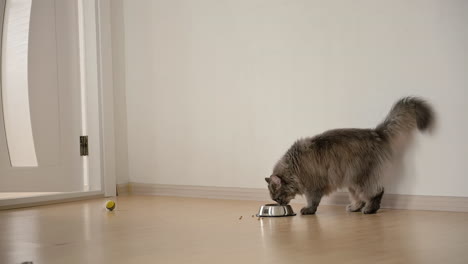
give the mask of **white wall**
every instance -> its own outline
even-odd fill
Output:
[[[130,181],[147,183],[265,188],[264,177],[269,176],[275,162],[297,138],[313,135],[328,129],[343,127],[372,127],[382,120],[395,100],[404,95],[420,95],[432,102],[438,114],[438,128],[433,135],[418,136],[415,143],[405,157],[401,175],[386,180],[388,193],[431,195],[468,196],[468,142],[465,138],[468,133],[468,73],[468,1],[440,0],[357,1],[263,0],[202,0],[198,1],[124,0],[127,120],[128,124],[128,156]]]

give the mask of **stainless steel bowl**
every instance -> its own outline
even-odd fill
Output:
[[[261,206],[257,215],[259,217],[275,217],[292,216],[296,215],[293,211],[292,207],[289,205],[285,205],[285,206],[277,204],[267,204],[262,206]]]

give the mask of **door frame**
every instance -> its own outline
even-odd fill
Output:
[[[98,60],[98,75],[99,85],[98,89],[100,93],[100,134],[101,170],[101,189],[106,197],[112,196],[116,196],[116,171],[115,152],[114,99],[113,76],[112,49],[111,26],[111,11],[110,0],[93,0],[95,4],[96,8],[97,34],[98,38],[97,42]]]
[[[87,106],[88,134],[90,135],[89,142],[89,149],[90,153],[89,158],[89,179],[100,179],[100,188],[103,195],[107,197],[116,195],[115,148],[114,121],[114,102],[112,56],[111,19],[111,7],[110,0],[78,0],[82,6],[83,11],[84,29],[84,52],[86,59],[84,64],[86,67],[86,85],[88,95]],[[92,153],[98,153],[98,155],[92,155]],[[91,187],[94,183],[90,182]]]

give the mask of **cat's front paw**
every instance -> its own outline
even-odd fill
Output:
[[[361,211],[361,210],[364,206],[366,204],[362,203],[358,203],[358,204],[353,203],[351,204],[350,204],[346,206],[346,210],[349,212],[357,212]]]
[[[301,209],[301,214],[304,215],[310,215],[315,214],[315,213],[317,209],[318,208],[307,207],[305,207]]]
[[[362,208],[361,212],[364,214],[376,214],[380,207],[366,207]]]

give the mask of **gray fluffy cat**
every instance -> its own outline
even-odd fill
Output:
[[[385,120],[374,129],[342,129],[330,130],[311,138],[307,138],[296,141],[276,164],[270,177],[266,179],[271,197],[275,201],[282,205],[286,205],[298,194],[305,195],[307,202],[307,207],[302,208],[301,214],[315,214],[322,197],[340,188],[348,187],[351,203],[347,207],[347,211],[356,212],[361,211],[365,214],[374,214],[379,209],[384,190],[380,180],[383,168],[386,162],[391,160],[397,140],[402,137],[408,136],[416,128],[422,131],[429,129],[434,122],[434,115],[431,106],[422,99],[413,97],[407,97],[399,100],[393,107]]]

